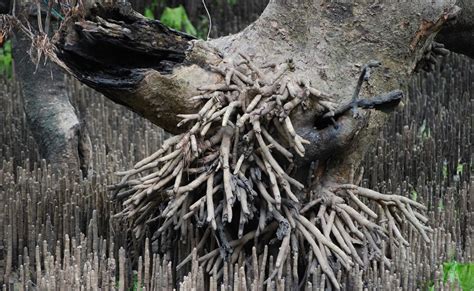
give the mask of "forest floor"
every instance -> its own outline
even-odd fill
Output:
[[[23,111],[19,85],[10,79],[1,79],[0,103],[0,289],[22,290],[26,287],[44,289],[75,289],[84,285],[87,289],[112,287],[122,290],[144,286],[151,290],[161,287],[179,286],[183,288],[214,283],[204,274],[207,270],[212,277],[212,267],[192,264],[193,275],[185,279],[192,266],[175,271],[179,259],[150,254],[157,247],[148,241],[136,241],[130,233],[122,231],[127,226],[111,216],[121,208],[110,201],[106,186],[118,182],[114,172],[132,167],[135,163],[158,149],[166,133],[127,110],[109,101],[74,81],[68,80],[72,100],[86,111],[82,112],[91,136],[93,147],[93,173],[87,180],[78,180],[73,169],[53,169],[40,159],[37,147],[29,131]],[[394,193],[407,196],[428,205],[429,225],[434,229],[429,246],[409,228],[403,229],[411,245],[405,250],[397,249],[391,253],[392,265],[389,269],[375,263],[363,270],[358,268],[338,275],[344,289],[427,289],[460,288],[473,291],[474,264],[474,61],[452,54],[434,72],[417,74],[407,87],[408,96],[403,105],[392,116],[365,160],[362,186],[376,189],[383,193]],[[245,261],[234,266],[225,265],[231,284],[243,284],[240,279],[245,278]],[[317,289],[326,283],[317,267],[315,272],[308,277],[304,287]],[[178,257],[183,258],[192,252],[191,243],[177,241]],[[196,242],[204,234],[196,229],[194,235]],[[252,282],[250,273],[245,281]],[[273,282],[277,288],[281,282]]]

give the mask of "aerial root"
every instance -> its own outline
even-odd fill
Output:
[[[224,222],[230,223],[235,215],[232,208],[237,200],[243,208],[240,231],[258,210],[256,203],[264,202],[270,207],[280,209],[282,197],[298,203],[295,190],[303,190],[303,184],[290,177],[282,167],[275,154],[282,155],[291,163],[295,152],[301,156],[305,153],[305,145],[309,143],[297,134],[288,115],[305,99],[315,93],[319,99],[328,101],[329,97],[305,82],[296,82],[285,76],[293,67],[291,61],[266,69],[262,68],[258,69],[248,56],[243,56],[238,66],[231,60],[224,60],[220,66],[213,69],[223,75],[224,83],[200,87],[202,94],[193,98],[205,101],[198,113],[179,115],[183,120],[180,125],[191,124],[192,128],[185,133],[169,138],[157,152],[139,162],[131,170],[116,173],[123,178],[118,184],[111,187],[115,192],[115,197],[123,201],[124,208],[122,215],[132,218],[139,216],[143,218],[148,217],[147,221],[155,221],[158,207],[164,201],[169,201],[165,213],[175,214],[185,199],[195,199],[194,195],[185,195],[206,187],[205,195],[189,204],[193,207],[186,214],[187,219],[204,211],[206,215],[205,222],[217,226],[212,216],[221,215]],[[273,123],[279,123],[282,132],[273,130]],[[274,101],[277,97],[283,95],[287,97],[278,99],[280,104]],[[218,200],[223,204],[220,208],[215,204]]]
[[[388,265],[382,241],[389,237],[392,245],[399,247],[408,245],[400,225],[405,218],[429,242],[427,220],[420,212],[426,209],[420,204],[402,196],[388,195],[353,185],[326,184],[322,186],[310,180],[311,199],[302,194],[305,185],[293,177],[290,171],[295,155],[304,156],[309,142],[299,135],[293,125],[291,113],[298,108],[304,108],[310,98],[323,109],[321,116],[336,108],[329,95],[314,88],[305,80],[295,80],[288,76],[293,67],[292,62],[258,68],[248,56],[242,55],[239,61],[228,59],[212,69],[222,75],[223,83],[200,88],[203,93],[192,98],[204,102],[198,113],[179,115],[183,119],[179,126],[190,126],[185,133],[167,139],[159,150],[136,164],[133,169],[118,173],[123,179],[113,187],[114,197],[122,202],[124,208],[120,215],[131,219],[136,236],[142,235],[147,224],[160,222],[153,239],[164,241],[173,232],[180,231],[183,241],[187,233],[187,226],[193,224],[202,235],[193,252],[176,267],[181,270],[194,257],[216,280],[223,276],[222,266],[236,261],[246,254],[247,244],[251,241],[255,243],[252,255],[267,255],[267,244],[280,244],[278,255],[272,267],[274,271],[267,278],[259,277],[260,283],[269,282],[290,272],[298,279],[299,254],[310,254],[308,269],[316,261],[335,289],[339,289],[336,266],[349,270],[354,264],[362,265],[369,259],[376,259]],[[366,247],[369,258],[361,258],[356,249]],[[379,207],[374,211],[373,205]]]
[[[228,263],[235,263],[247,243],[253,239],[264,239],[263,233],[276,231],[276,235],[281,241],[273,270],[265,280],[266,284],[277,278],[281,278],[286,260],[294,260],[292,254],[303,253],[298,247],[306,244],[324,273],[333,286],[338,290],[339,286],[333,266],[335,259],[344,268],[348,270],[355,264],[364,265],[364,261],[376,259],[390,268],[390,261],[386,256],[383,242],[388,237],[394,239],[391,243],[398,247],[407,246],[408,242],[403,238],[399,221],[395,217],[408,220],[419,231],[423,238],[429,241],[427,233],[431,231],[425,224],[428,220],[418,211],[424,211],[425,207],[419,203],[398,195],[388,195],[354,185],[340,185],[332,184],[321,189],[316,199],[304,204],[299,212],[290,211],[291,206],[284,203],[281,207],[283,211],[279,212],[275,207],[271,212],[275,222],[268,225],[260,224],[257,231],[251,231],[236,240],[228,242],[233,251]],[[221,251],[217,248],[198,258],[202,263],[214,262],[213,269],[221,267],[224,261],[218,260]],[[361,258],[356,249],[361,247],[366,247],[368,251],[366,258]],[[376,213],[367,206],[374,202],[379,205],[380,212]],[[179,266],[181,269],[190,258],[186,258]],[[266,211],[260,211],[261,215],[265,216]]]

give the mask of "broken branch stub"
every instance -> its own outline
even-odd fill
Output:
[[[158,21],[147,19],[133,10],[130,5],[125,3],[109,4],[95,4],[83,14],[75,12],[66,17],[59,31],[53,38],[55,58],[62,63],[67,63],[63,67],[80,81],[100,92],[113,101],[125,106],[171,133],[179,133],[189,129],[185,126],[179,127],[175,126],[181,121],[176,114],[194,114],[200,100],[194,100],[189,97],[198,95],[198,87],[216,83],[222,78],[217,74],[213,73],[210,68],[221,62],[222,58],[217,51],[208,46],[205,42],[196,40],[193,36],[171,29]]]

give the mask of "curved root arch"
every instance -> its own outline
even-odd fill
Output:
[[[310,98],[315,98],[315,114],[329,119],[354,107],[372,107],[385,102],[386,98],[374,98],[372,103],[365,100],[357,100],[362,82],[368,78],[370,69],[380,64],[372,63],[364,68],[352,103],[337,109],[329,96],[312,87],[309,82],[291,79],[292,62],[257,67],[248,56],[241,55],[238,61],[226,60],[212,70],[222,75],[223,83],[201,88],[202,95],[193,97],[204,102],[198,114],[180,115],[182,121],[179,126],[190,126],[187,132],[166,140],[160,150],[135,165],[134,169],[118,174],[123,176],[122,182],[115,186],[116,198],[123,201],[124,209],[120,215],[132,220],[137,235],[142,234],[144,225],[158,220],[163,221],[153,238],[158,239],[169,230],[180,230],[185,237],[188,220],[194,219],[195,225],[206,229],[200,242],[195,246],[198,253],[214,248],[215,242],[210,237],[212,232],[219,247],[197,259],[207,266],[207,271],[222,275],[221,267],[224,261],[235,263],[250,240],[267,245],[275,237],[282,242],[270,278],[282,276],[284,263],[288,260],[298,261],[298,254],[307,253],[300,248],[308,248],[310,254],[308,268],[316,261],[335,287],[339,287],[335,274],[335,264],[350,269],[354,264],[365,265],[356,249],[365,246],[371,257],[390,265],[381,246],[381,241],[389,236],[395,246],[409,245],[401,235],[400,224],[407,220],[428,240],[426,224],[427,220],[419,211],[425,210],[425,206],[401,196],[383,194],[353,185],[320,184],[303,195],[305,185],[294,178],[294,158],[305,155],[305,146],[309,142],[297,134],[292,124],[291,112],[301,105],[305,109]],[[389,102],[401,97],[397,90],[388,94]],[[191,253],[177,268],[181,267],[192,260]],[[376,213],[368,205],[377,207]],[[259,253],[267,249],[260,247]]]

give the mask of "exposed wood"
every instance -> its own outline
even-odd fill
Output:
[[[179,121],[177,114],[195,113],[199,103],[189,97],[201,94],[197,89],[207,84],[217,83],[222,77],[210,71],[210,65],[215,65],[223,59],[211,46],[215,46],[226,55],[236,59],[241,52],[251,55],[261,65],[269,62],[280,63],[291,57],[296,65],[295,77],[310,80],[314,86],[334,96],[336,103],[343,104],[350,100],[360,66],[374,59],[382,62],[381,73],[375,75],[368,86],[362,88],[361,96],[374,96],[399,88],[400,80],[405,80],[437,32],[454,11],[453,2],[448,0],[439,1],[434,4],[429,1],[419,1],[377,4],[316,1],[276,1],[271,1],[259,20],[240,33],[210,42],[194,41],[191,37],[168,29],[158,22],[147,20],[135,13],[127,6],[95,6],[82,18],[77,15],[67,21],[55,43],[58,49],[58,55],[81,81],[98,90],[116,102],[124,105],[172,133],[182,132],[182,128],[175,128]],[[308,110],[296,112],[295,131],[310,131],[315,124],[314,105],[310,102]],[[349,168],[358,163],[371,141],[367,140],[359,147],[354,144],[353,155],[348,157],[339,168],[343,176],[347,176]],[[368,130],[362,132],[358,139],[373,136],[385,119],[384,114],[371,114]],[[434,23],[427,30],[423,23]]]
[[[79,14],[68,19],[55,40],[58,57],[62,59],[80,81],[99,91],[117,103],[124,105],[170,132],[176,133],[181,130],[175,127],[179,120],[175,114],[193,113],[199,101],[191,101],[189,97],[200,94],[197,88],[207,83],[214,83],[219,76],[211,74],[209,67],[220,59],[216,52],[194,41],[193,37],[170,29],[157,21],[148,20],[134,11],[126,4],[115,6],[98,4],[89,10],[83,19]]]

